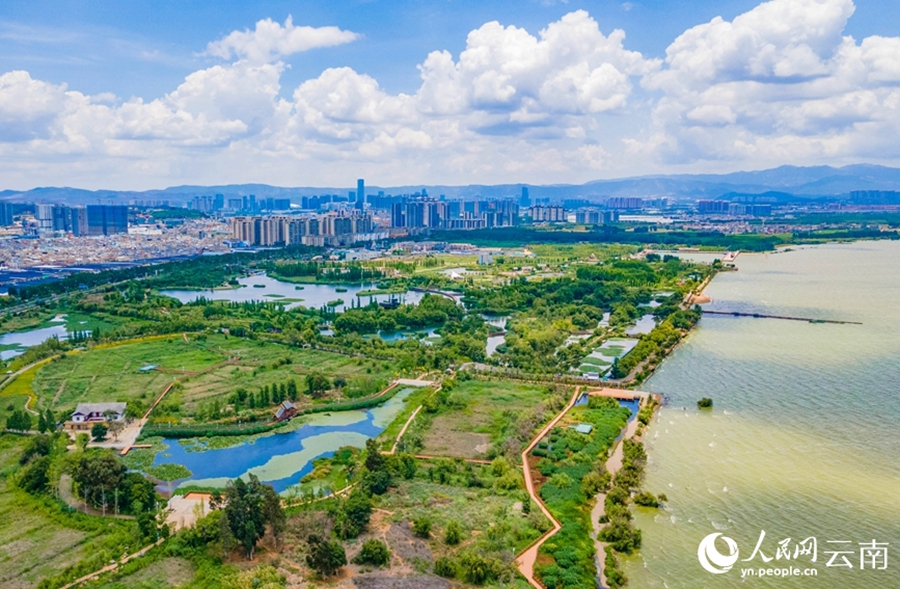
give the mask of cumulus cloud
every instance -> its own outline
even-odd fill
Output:
[[[314,28],[263,20],[251,31],[236,31],[208,45],[206,53],[232,61],[190,73],[178,87],[156,100],[118,99],[105,93],[91,96],[14,71],[0,75],[0,178],[33,186],[35,172],[60,182],[111,186],[110,178],[136,189],[148,183],[258,181],[292,184],[334,184],[363,172],[381,182],[578,182],[598,177],[675,170],[686,164],[746,167],[778,163],[842,163],[874,158],[900,162],[900,38],[873,36],[858,41],[843,34],[855,8],[851,0],[770,0],[728,22],[720,17],[685,31],[669,45],[664,59],[650,58],[627,48],[624,31],[603,32],[586,11],[574,11],[536,33],[492,21],[470,32],[463,52],[433,51],[419,63],[420,85],[413,93],[388,93],[374,77],[337,64],[294,88],[283,88],[284,57],[298,51],[350,42],[358,35],[332,27]]]
[[[556,114],[582,115],[616,111],[625,107],[632,90],[632,77],[654,71],[659,61],[644,59],[641,53],[624,49],[625,32],[617,29],[606,37],[586,11],[580,10],[566,15],[559,21],[551,24],[536,37],[524,30],[513,26],[505,27],[497,22],[488,23],[468,34],[466,48],[455,63],[448,52],[432,52],[419,67],[423,83],[417,95],[422,112],[445,115],[476,111],[489,116],[496,123],[533,123],[550,120]]]
[[[654,109],[655,134],[645,142],[646,152],[673,163],[720,159],[769,163],[781,161],[804,162],[839,157],[867,157],[872,152],[860,153],[860,136],[865,133],[878,152],[900,129],[900,118],[896,106],[900,67],[900,38],[870,37],[860,42],[842,34],[855,9],[852,0],[770,0],[728,22],[719,17],[682,33],[667,49],[664,67],[644,77],[643,86],[662,93]],[[900,151],[895,148],[889,156],[898,157]],[[873,135],[873,123],[881,128]],[[667,137],[662,141],[655,136],[661,133]]]
[[[283,25],[269,18],[257,22],[254,30],[234,31],[223,38],[208,44],[206,53],[226,60],[232,58],[245,59],[255,62],[268,62],[297,53],[316,48],[329,47],[349,43],[359,38],[359,34],[332,26],[314,28],[309,26],[294,26],[292,16],[288,16]]]

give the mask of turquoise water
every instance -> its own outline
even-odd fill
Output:
[[[293,431],[264,436],[227,448],[200,451],[204,442],[197,439],[186,440],[164,439],[168,448],[155,456],[154,467],[163,464],[182,464],[191,471],[192,477],[172,482],[171,487],[175,488],[182,485],[223,486],[228,480],[253,474],[280,493],[299,483],[304,476],[313,470],[313,459],[332,456],[340,447],[349,446],[364,448],[367,440],[380,434],[404,408],[406,399],[415,389],[405,388],[380,406],[364,411],[347,411],[303,417],[304,424]]]
[[[855,244],[816,246],[770,255],[742,255],[737,259],[738,272],[719,274],[706,292],[715,300],[708,308],[856,321],[864,325],[832,325],[765,319],[708,316],[642,388],[667,395],[668,401],[649,430],[647,490],[667,493],[669,503],[664,511],[639,510],[635,522],[644,531],[641,555],[627,560],[625,571],[633,588],[727,588],[740,587],[865,589],[900,588],[900,386],[900,242],[863,242]],[[717,531],[737,542],[741,559],[750,557],[762,531],[766,531],[762,552],[774,558],[778,541],[791,537],[791,544],[811,536],[818,540],[818,560],[812,564],[809,559],[738,562],[731,571],[716,576],[701,569],[697,555],[699,541]],[[890,542],[888,570],[859,570],[859,542]],[[783,567],[790,565],[817,570],[817,577],[741,578],[740,567]],[[825,566],[835,548],[829,541],[851,541],[851,570]],[[712,412],[697,412],[696,401],[707,395],[715,402]]]

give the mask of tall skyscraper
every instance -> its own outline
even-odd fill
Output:
[[[360,178],[357,182],[356,201],[356,208],[359,210],[363,210],[365,205],[365,186],[364,179]]]
[[[522,185],[521,192],[521,196],[519,202],[519,206],[522,208],[527,208],[531,206],[531,201],[528,187]]]
[[[13,224],[13,209],[11,203],[0,203],[0,226],[8,226]]]

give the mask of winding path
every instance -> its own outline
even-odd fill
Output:
[[[579,397],[581,387],[576,387],[572,397],[565,407],[550,421],[523,451],[521,455],[523,470],[527,492],[542,512],[552,522],[552,528],[519,554],[517,558],[517,565],[520,571],[529,583],[537,589],[545,589],[534,577],[534,567],[540,546],[561,529],[561,523],[555,518],[535,491],[532,475],[528,460],[528,455],[541,439],[548,434],[573,406]]]

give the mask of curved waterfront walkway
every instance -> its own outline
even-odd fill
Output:
[[[551,431],[562,418],[574,405],[580,395],[580,387],[576,387],[572,397],[565,407],[548,423],[523,451],[521,455],[523,472],[527,491],[532,500],[536,503],[542,512],[552,523],[552,528],[524,550],[517,558],[517,565],[520,571],[529,583],[537,589],[545,589],[534,577],[534,567],[540,546],[561,529],[561,523],[555,518],[535,491],[534,484],[528,460],[529,454],[539,441]]]

